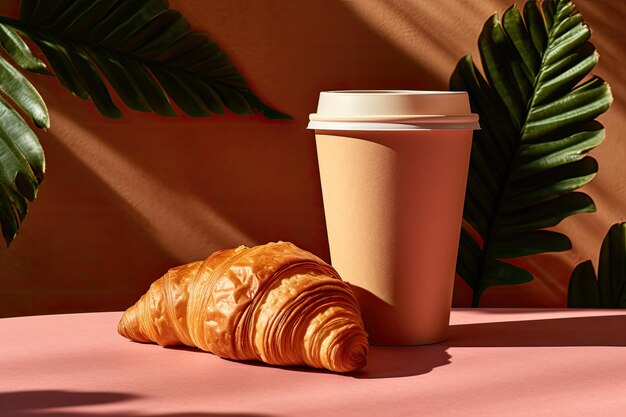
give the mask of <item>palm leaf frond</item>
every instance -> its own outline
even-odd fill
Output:
[[[28,209],[28,203],[34,200],[45,171],[44,154],[38,139],[22,115],[28,116],[36,127],[48,128],[50,123],[47,109],[38,92],[16,67],[40,74],[50,74],[47,65],[32,53],[24,38],[30,39],[44,54],[52,70],[63,86],[82,99],[91,99],[102,115],[113,118],[121,118],[121,112],[112,98],[111,88],[130,109],[167,116],[176,116],[171,100],[184,112],[194,117],[206,117],[213,113],[222,114],[228,109],[237,114],[261,113],[269,118],[277,119],[290,117],[267,106],[253,92],[225,53],[205,35],[191,30],[189,23],[179,12],[170,9],[167,0],[22,0],[19,20],[0,16],[0,102],[0,226],[7,245],[15,238]]]
[[[13,60],[19,66],[30,71],[45,74],[50,74],[45,64],[45,63],[31,53],[30,49],[18,33],[6,25],[0,23],[0,43],[3,49]]]
[[[204,34],[191,30],[189,22],[178,12],[170,9],[167,0],[22,0],[19,21],[4,21],[8,25],[12,25],[36,43],[47,58],[52,69],[62,84],[78,97],[92,100],[103,115],[113,118],[121,118],[121,112],[112,99],[104,78],[126,105],[133,110],[156,113],[165,116],[176,116],[170,99],[184,112],[195,117],[206,117],[213,113],[222,114],[225,108],[239,114],[251,114],[259,112],[270,118],[289,118],[283,114],[270,108],[258,99],[224,52]]]
[[[34,200],[45,171],[45,163],[44,154],[36,135],[16,108],[31,118],[36,126],[44,128],[49,127],[49,114],[44,102],[35,88],[8,60],[0,55],[0,89],[7,99],[0,97],[0,223],[4,239],[7,245],[15,238],[28,209],[28,202]],[[33,55],[29,48],[16,31],[7,26],[0,24],[0,43],[5,53],[20,67],[37,72],[46,73],[46,65]]]
[[[574,214],[596,211],[590,196],[576,190],[591,180],[597,172],[597,162],[586,154],[604,139],[604,127],[594,119],[608,109],[612,101],[609,86],[599,77],[588,75],[598,62],[598,54],[589,40],[590,30],[573,4],[566,0],[546,0],[540,5],[534,1],[527,1],[522,12],[513,6],[506,10],[500,22],[496,14],[484,24],[478,43],[484,76],[475,65],[471,56],[462,57],[450,78],[451,90],[468,91],[472,110],[480,115],[481,130],[474,133],[464,211],[464,230],[461,234],[457,272],[474,290],[473,305],[477,307],[481,293],[490,286],[519,284],[533,280],[532,273],[503,261],[544,252],[564,251],[572,248],[569,239],[562,234],[542,229],[557,225],[563,219]]]
[[[599,268],[597,278],[593,264],[589,260],[581,263],[575,268],[570,279],[568,291],[568,306],[574,308],[626,308],[626,223],[617,223],[610,228],[602,243],[599,260]]]

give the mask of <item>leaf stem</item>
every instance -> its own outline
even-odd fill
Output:
[[[481,290],[475,289],[473,291],[471,307],[474,308],[478,308],[479,306],[480,299],[482,292]]]

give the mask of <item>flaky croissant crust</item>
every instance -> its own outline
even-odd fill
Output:
[[[118,332],[127,338],[142,342],[155,342],[163,346],[184,344],[194,346],[222,357],[239,360],[256,360],[278,365],[306,365],[341,372],[354,371],[365,366],[368,346],[358,304],[349,285],[343,281],[332,267],[314,255],[288,242],[278,242],[249,248],[244,246],[215,252],[204,260],[173,268],[152,284],[148,292],[133,306],[128,309],[119,323]]]

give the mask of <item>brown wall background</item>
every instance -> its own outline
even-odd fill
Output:
[[[123,121],[102,119],[92,104],[74,97],[53,78],[31,76],[50,108],[52,128],[40,135],[47,157],[47,176],[18,238],[9,249],[0,248],[0,316],[124,309],[169,267],[205,257],[216,249],[244,244],[250,245],[286,239],[329,260],[328,249],[313,135],[305,129],[309,114],[315,110],[318,91],[336,89],[446,89],[448,77],[459,57],[471,52],[477,58],[476,41],[483,23],[491,13],[504,11],[511,0],[466,1],[448,0],[298,0],[209,2],[200,0],[171,1],[172,7],[181,11],[196,29],[207,33],[227,52],[261,98],[295,118],[291,121],[270,122],[259,117],[166,118],[126,111]],[[626,219],[626,107],[626,71],[622,57],[626,54],[626,6],[623,2],[580,0],[575,2],[593,31],[592,40],[602,56],[596,73],[609,81],[616,99],[611,110],[601,118],[607,129],[607,141],[592,153],[601,164],[598,177],[583,189],[595,199],[599,212],[571,217],[557,227],[572,238],[574,249],[566,253],[535,256],[524,261],[537,278],[526,285],[490,289],[483,295],[482,306],[524,306],[565,307],[568,276],[577,262],[590,258],[596,262],[601,241],[611,223]],[[455,306],[469,305],[469,290],[459,280],[455,290]],[[2,3],[0,13],[16,13],[18,1]]]

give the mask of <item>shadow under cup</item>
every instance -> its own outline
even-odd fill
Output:
[[[477,128],[477,116],[471,114],[466,93],[438,92],[323,92],[317,114],[312,115],[309,127],[316,130],[316,142],[332,264],[344,279],[352,285],[362,310],[363,319],[372,344],[397,345],[417,345],[441,342],[447,338],[447,334],[473,128]],[[340,106],[328,106],[323,103],[332,100],[332,94],[343,95]],[[398,106],[393,104],[394,94],[404,102]],[[380,101],[381,109],[375,106],[380,96],[385,96]],[[427,105],[433,95],[435,104]],[[370,114],[354,114],[366,111]]]

